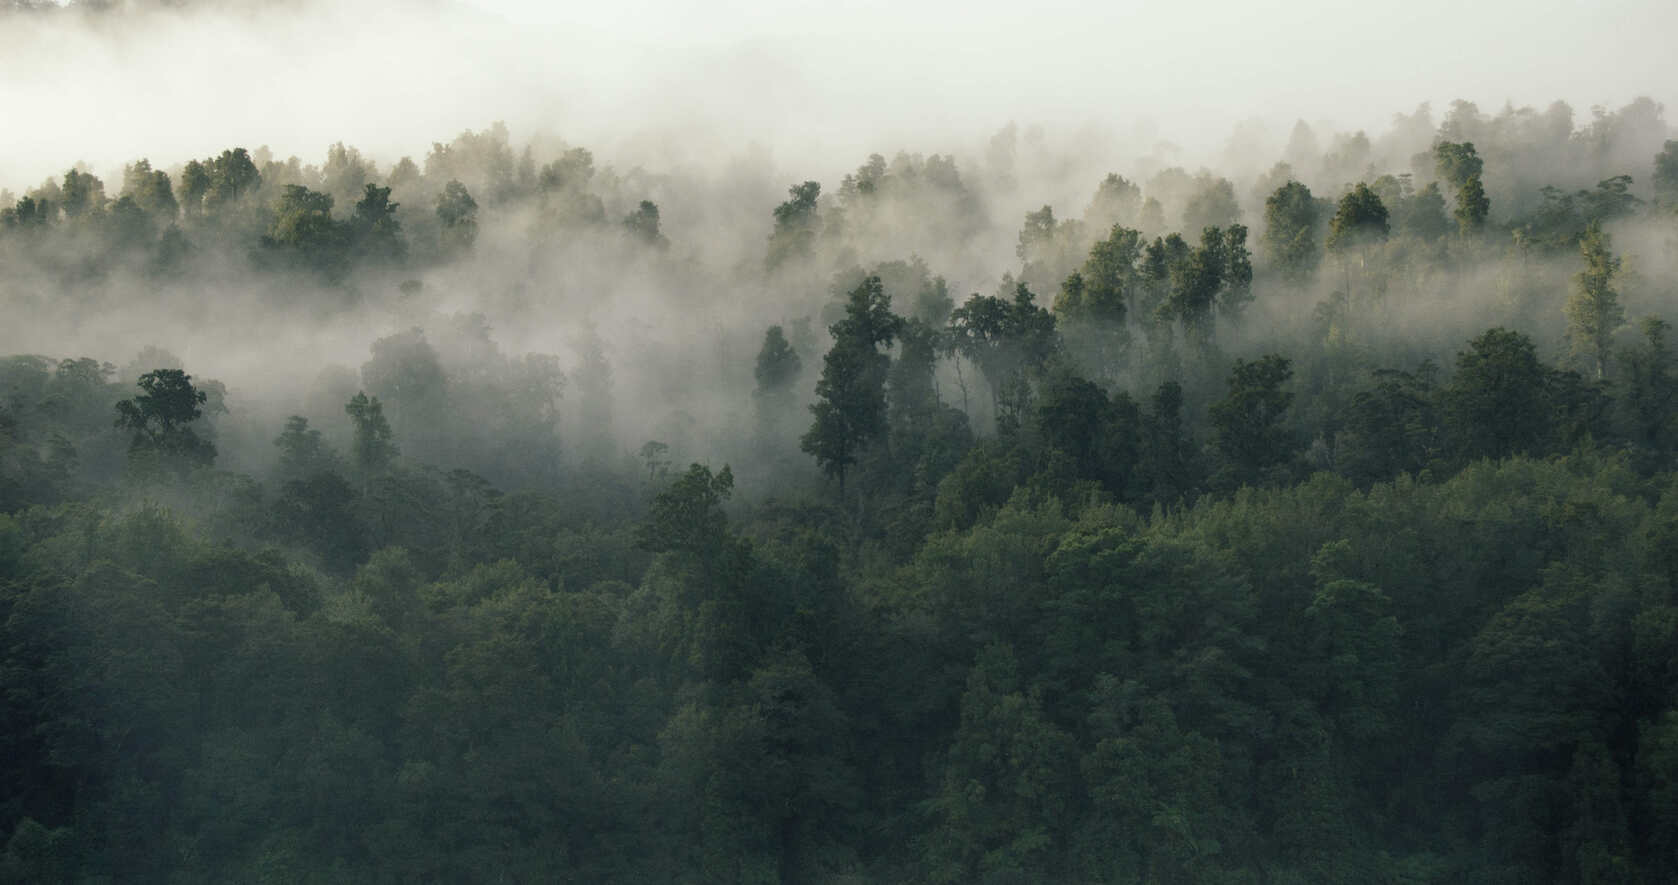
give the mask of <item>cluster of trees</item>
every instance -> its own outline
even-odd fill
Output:
[[[893,239],[925,235],[951,256],[995,240],[958,217],[1002,193],[1003,164],[962,177],[948,156],[872,158],[827,197],[810,181],[762,218],[743,272],[770,289],[815,285],[813,314],[716,334],[745,390],[721,393],[754,419],[697,463],[669,436],[626,445],[612,433],[614,373],[636,359],[587,334],[568,370],[554,354],[503,352],[481,314],[436,318],[374,340],[360,370],[326,369],[309,395],[276,411],[150,347],[128,365],[21,354],[0,365],[0,881],[599,881],[1236,882],[1671,881],[1678,871],[1678,360],[1669,344],[1671,269],[1616,247],[1674,231],[1678,144],[1588,191],[1564,168],[1549,191],[1499,203],[1524,159],[1500,127],[1457,108],[1409,172],[1382,173],[1369,140],[1341,140],[1312,166],[1351,174],[1343,187],[1272,175],[1248,218],[1232,181],[1208,173],[1102,178],[1081,219],[1031,210],[996,289],[958,301],[924,258],[875,259]],[[658,210],[570,146],[542,165],[494,131],[468,134],[384,175],[340,145],[318,171],[231,151],[167,174],[136,163],[114,202],[83,169],[11,203],[0,248],[71,264],[136,211],[202,249],[235,248],[245,273],[351,278],[363,268],[452,263],[470,250],[482,206],[518,210],[540,231],[605,231],[654,256],[667,248]],[[1447,277],[1500,291],[1462,309],[1465,335],[1415,325],[1405,307]],[[427,190],[430,234],[404,215]],[[907,232],[921,206],[933,231]]]
[[[1678,871],[1671,831],[1678,638],[1671,544],[1678,527],[1671,478],[1597,451],[1473,461],[1449,478],[1359,482],[1329,472],[1142,515],[1110,493],[1133,462],[1166,484],[1195,448],[1173,438],[1171,388],[1151,402],[1129,452],[1113,436],[1137,415],[1090,383],[1062,377],[1011,438],[974,447],[936,494],[941,523],[899,554],[857,555],[852,501],[763,503],[728,513],[734,476],[697,465],[655,482],[645,503],[602,523],[560,496],[500,493],[468,473],[407,467],[378,400],[358,394],[346,406],[354,443],[341,455],[298,418],[281,431],[273,473],[258,480],[198,468],[201,448],[166,443],[198,398],[188,376],[157,372],[115,411],[129,431],[129,483],[51,506],[27,496],[1,522],[8,835],[0,871],[10,881],[308,878],[470,878],[488,868],[525,878],[809,881],[845,877],[890,880],[1242,881],[1259,874],[1311,881],[1666,879]],[[1256,470],[1272,458],[1250,433],[1286,407],[1284,360],[1242,363],[1214,413],[1219,456]],[[1003,489],[1002,503],[957,512],[963,481]],[[1482,352],[1510,333],[1490,333],[1466,355],[1458,375],[1497,376]],[[1529,444],[1516,432],[1472,441],[1492,455]],[[1511,408],[1493,396],[1449,404],[1446,411]],[[1010,488],[1009,469],[1020,460],[1043,466]]]
[[[657,205],[649,200],[630,201],[617,179],[595,188],[592,154],[582,147],[565,150],[555,161],[538,167],[529,149],[515,161],[504,126],[479,133],[468,131],[449,144],[435,143],[422,168],[406,156],[385,173],[356,149],[332,144],[321,166],[304,166],[295,156],[281,162],[264,147],[253,153],[241,147],[167,171],[141,159],[124,168],[121,192],[109,196],[104,182],[82,166],[16,197],[0,190],[0,249],[71,283],[133,269],[152,277],[179,278],[193,269],[193,259],[226,254],[237,256],[250,272],[302,272],[329,286],[343,285],[354,273],[418,272],[469,255],[479,234],[480,199],[507,211],[534,207],[542,236],[585,228],[612,231],[599,190],[629,206],[616,229],[635,242],[659,249],[666,245]]]

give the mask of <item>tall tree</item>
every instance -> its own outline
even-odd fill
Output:
[[[1248,228],[1240,224],[1232,224],[1223,231],[1223,256],[1225,263],[1222,273],[1222,287],[1218,302],[1220,313],[1231,319],[1236,319],[1253,299],[1251,288],[1253,273],[1250,251],[1247,247]]]
[[[817,201],[820,194],[820,184],[813,180],[789,187],[789,199],[774,208],[774,227],[769,239],[766,266],[771,272],[792,260],[808,258],[813,253],[820,222]]]
[[[860,451],[887,431],[887,405],[885,387],[891,358],[877,348],[892,344],[902,321],[891,312],[889,299],[878,276],[870,276],[850,292],[844,318],[830,328],[835,343],[824,358],[823,373],[816,386],[817,402],[810,406],[815,420],[800,442],[802,450],[815,457],[825,473],[837,479],[843,491],[847,469],[856,462]]]
[[[257,189],[261,181],[261,175],[246,150],[242,147],[223,151],[221,155],[205,164],[208,177],[208,185],[204,195],[205,208],[213,211],[232,206],[241,198]]]
[[[1573,279],[1574,292],[1567,301],[1568,338],[1574,356],[1589,362],[1596,378],[1601,379],[1605,376],[1614,333],[1624,324],[1624,313],[1613,285],[1614,278],[1620,271],[1621,259],[1610,252],[1610,237],[1593,221],[1580,241],[1580,250],[1585,266]]]
[[[1102,377],[1110,377],[1118,370],[1120,353],[1130,340],[1126,320],[1138,296],[1136,291],[1139,281],[1138,265],[1145,244],[1138,231],[1114,224],[1108,237],[1093,246],[1080,272],[1075,272],[1066,278],[1054,303],[1054,313],[1064,328],[1068,345]]]
[[[390,200],[391,188],[378,186],[370,183],[364,186],[362,198],[356,203],[349,225],[349,233],[354,250],[360,258],[386,262],[401,262],[407,256],[407,244],[396,216],[400,204]]]
[[[702,561],[716,558],[723,548],[727,535],[727,517],[721,507],[732,495],[734,482],[731,470],[727,465],[715,474],[706,466],[695,463],[655,497],[647,519],[637,530],[637,543],[651,552],[684,552]]]
[[[800,358],[787,339],[781,325],[772,325],[766,330],[763,343],[757,356],[754,371],[756,383],[756,395],[762,397],[778,395],[785,391],[801,372],[802,366]]]
[[[442,227],[442,245],[446,254],[455,255],[470,251],[474,244],[478,233],[477,213],[478,205],[465,186],[459,180],[449,180],[438,197],[435,214]]]
[[[1180,273],[1193,251],[1192,247],[1176,232],[1162,238],[1158,237],[1144,249],[1140,269],[1142,279],[1141,298],[1136,315],[1145,328],[1154,329],[1161,320],[1170,320],[1165,305],[1171,295],[1174,277]]]
[[[1265,204],[1265,228],[1262,243],[1268,258],[1278,267],[1285,278],[1297,282],[1307,279],[1316,269],[1322,258],[1319,228],[1321,221],[1317,201],[1307,186],[1291,179],[1267,198]]]
[[[1456,194],[1457,206],[1454,213],[1459,225],[1459,230],[1465,235],[1479,231],[1483,227],[1489,212],[1489,200],[1485,193],[1481,179],[1483,163],[1472,142],[1455,143],[1446,141],[1435,146],[1436,170],[1439,176],[1451,185]]]
[[[1038,436],[1046,445],[1069,459],[1078,477],[1099,482],[1120,501],[1128,501],[1136,497],[1140,440],[1140,412],[1127,393],[1121,391],[1111,399],[1099,386],[1066,370],[1056,369],[1045,381],[1035,406],[1033,424]]]
[[[1464,459],[1501,458],[1519,454],[1542,454],[1551,433],[1554,416],[1550,412],[1550,371],[1538,360],[1533,343],[1527,336],[1502,328],[1491,328],[1471,341],[1469,349],[1457,355],[1456,372],[1445,389],[1445,413],[1447,430],[1456,453]]]
[[[1654,169],[1652,180],[1656,200],[1664,206],[1678,208],[1678,141],[1667,140],[1659,154],[1654,159]]]
[[[148,160],[142,159],[124,169],[123,195],[132,197],[143,211],[162,221],[173,221],[178,213],[178,204],[173,192],[169,176],[161,170],[153,170]]]
[[[1428,242],[1433,242],[1450,232],[1450,221],[1445,211],[1445,201],[1437,182],[1430,182],[1405,202],[1405,208],[1399,223],[1400,232],[1415,235]]]
[[[97,215],[103,211],[105,202],[104,184],[101,180],[89,173],[74,169],[65,172],[61,189],[61,207],[66,218],[72,221],[82,218]]]
[[[189,217],[197,216],[204,208],[204,198],[210,187],[210,173],[205,164],[197,160],[191,160],[184,165],[181,176],[181,201],[184,212]]]
[[[1017,378],[1023,381],[1026,373],[1041,369],[1060,346],[1053,314],[1035,304],[1035,296],[1027,286],[1004,277],[1004,290],[1012,283],[1013,297],[971,295],[966,303],[952,313],[950,321],[950,347],[978,366],[990,386],[994,405],[1000,407],[1004,387]]]
[[[899,355],[892,362],[888,376],[890,435],[895,457],[901,449],[911,452],[937,443],[938,422],[944,412],[938,393],[935,375],[938,354],[942,348],[942,330],[918,319],[909,319],[899,329]]]
[[[1352,248],[1363,250],[1372,244],[1386,239],[1389,233],[1389,211],[1375,192],[1366,184],[1360,182],[1340,200],[1335,214],[1331,220],[1327,244],[1330,249],[1342,250]]]
[[[1213,334],[1213,314],[1229,263],[1224,235],[1220,228],[1208,227],[1202,231],[1201,244],[1172,269],[1169,295],[1161,307],[1162,315],[1181,323],[1185,336],[1200,346],[1209,345]],[[1245,231],[1243,227],[1242,238],[1244,244]]]
[[[369,399],[364,391],[359,391],[344,407],[353,424],[354,436],[351,452],[356,468],[362,475],[364,485],[374,476],[383,471],[400,452],[393,440],[392,428],[383,413],[382,404],[376,396]]]
[[[1056,220],[1052,207],[1045,205],[1041,209],[1026,214],[1016,245],[1016,255],[1022,261],[1020,281],[1038,291],[1050,290],[1080,265],[1085,256],[1086,242],[1083,222],[1076,220]]]
[[[1374,373],[1374,387],[1356,393],[1341,412],[1340,421],[1344,428],[1336,436],[1336,466],[1347,476],[1361,483],[1384,482],[1402,473],[1418,474],[1438,453],[1439,421],[1437,389],[1434,380],[1437,369],[1432,363],[1425,363],[1416,371],[1379,370]]]
[[[778,445],[776,441],[792,418],[796,381],[802,371],[802,361],[787,339],[781,326],[775,324],[767,329],[755,363],[754,376],[756,382],[753,397],[759,433],[765,445]]]
[[[1070,314],[1117,326],[1123,326],[1133,298],[1132,290],[1143,245],[1140,232],[1114,224],[1108,237],[1094,244],[1082,268],[1082,297],[1070,306]]]
[[[288,184],[283,187],[281,195],[274,207],[272,224],[262,241],[264,246],[277,252],[298,267],[314,271],[330,279],[337,279],[347,271],[348,250],[350,245],[348,226],[335,220],[332,215],[333,199],[330,195],[312,190],[302,185]]]
[[[1149,407],[1143,418],[1139,469],[1149,497],[1158,504],[1169,505],[1186,499],[1191,501],[1200,481],[1195,445],[1183,425],[1183,388],[1175,381],[1165,381],[1149,399]]]
[[[1225,461],[1225,484],[1256,484],[1270,479],[1274,470],[1287,464],[1294,456],[1294,440],[1282,420],[1294,396],[1283,388],[1293,375],[1290,361],[1278,355],[1270,354],[1250,362],[1238,359],[1230,374],[1228,395],[1210,408],[1216,448]]]
[[[1620,359],[1625,390],[1624,403],[1632,430],[1631,438],[1659,462],[1671,463],[1675,412],[1678,377],[1674,378],[1673,357],[1667,338],[1671,325],[1660,318],[1651,316],[1643,319],[1638,325],[1644,339],[1640,346],[1623,352]]]

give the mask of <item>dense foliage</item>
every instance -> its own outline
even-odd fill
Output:
[[[233,149],[167,173],[138,161],[115,198],[85,169],[6,202],[0,240],[9,285],[63,300],[122,281],[142,305],[209,278],[267,280],[297,309],[391,310],[403,328],[374,341],[361,368],[324,371],[308,394],[272,408],[152,347],[121,368],[90,357],[6,356],[0,371],[0,881],[1659,882],[1678,880],[1678,383],[1669,342],[1673,269],[1615,249],[1676,237],[1674,147],[1656,110],[1659,152],[1573,196],[1530,177],[1549,168],[1567,188],[1655,129],[1639,104],[1581,130],[1527,125],[1556,116],[1455,107],[1404,173],[1382,174],[1362,133],[1308,157],[1298,132],[1288,162],[1267,174],[1246,216],[1232,180],[1165,169],[1142,184],[1108,174],[1081,220],[1032,208],[995,290],[956,302],[916,249],[955,263],[979,250],[1001,178],[959,174],[950,156],[871,158],[829,195],[810,180],[758,207],[762,234],[732,270],[769,291],[814,291],[813,311],[717,340],[736,380],[725,442],[621,441],[610,428],[641,406],[612,387],[635,358],[585,329],[566,368],[556,354],[504,352],[482,315],[410,311],[434,275],[512,254],[484,238],[580,241],[613,267],[665,267],[676,281],[702,273],[639,176],[597,171],[587,149],[516,155],[502,129],[467,134],[385,174],[340,144],[320,169]],[[1465,335],[1418,327],[1405,306],[1440,288],[1458,294]]]

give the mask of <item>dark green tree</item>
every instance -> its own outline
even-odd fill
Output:
[[[133,249],[149,245],[155,237],[155,220],[143,210],[132,196],[124,195],[111,204],[103,219],[103,226],[106,234],[113,246],[118,249]]]
[[[898,334],[899,354],[893,361],[888,375],[889,415],[893,448],[910,455],[925,446],[938,444],[939,422],[944,410],[938,394],[935,374],[938,354],[944,347],[940,330],[919,319],[911,319],[900,325]]]
[[[1437,182],[1430,182],[1405,203],[1404,210],[1398,222],[1400,232],[1416,236],[1427,242],[1433,242],[1450,232],[1451,222],[1445,211],[1445,201]]]
[[[1403,473],[1417,474],[1440,454],[1440,420],[1435,366],[1428,362],[1416,371],[1379,370],[1374,372],[1374,387],[1357,392],[1346,406],[1341,417],[1342,429],[1336,440],[1338,466],[1345,475],[1362,484],[1389,480]]]
[[[936,827],[922,849],[927,880],[935,883],[1028,881],[1057,868],[1064,855],[1064,831],[1072,801],[1077,770],[1076,745],[1045,713],[1042,692],[1022,687],[1015,655],[1006,645],[988,646],[970,671],[960,702],[960,724],[952,738],[928,806]]]
[[[1587,223],[1600,223],[1631,216],[1643,202],[1630,191],[1633,181],[1630,175],[1617,175],[1598,182],[1594,189],[1579,191],[1577,195],[1581,215]]]
[[[330,195],[311,190],[301,185],[285,185],[274,208],[272,224],[262,241],[263,245],[296,267],[316,272],[329,279],[337,279],[347,271],[348,251],[351,245],[349,228],[332,217],[333,199]]]
[[[1500,458],[1521,454],[1541,454],[1546,448],[1554,417],[1550,412],[1550,371],[1538,360],[1533,343],[1526,335],[1495,327],[1474,338],[1467,349],[1457,355],[1456,372],[1444,390],[1446,427],[1453,450],[1461,459]]]
[[[1341,199],[1329,227],[1328,248],[1337,250],[1354,249],[1365,250],[1369,245],[1385,240],[1389,232],[1389,212],[1376,193],[1366,184],[1360,182]]]
[[[1237,360],[1230,374],[1228,395],[1210,407],[1215,446],[1224,463],[1223,485],[1261,484],[1278,478],[1275,473],[1293,460],[1296,442],[1283,419],[1293,399],[1293,393],[1283,389],[1293,374],[1289,359],[1270,353],[1254,361]]]
[[[734,484],[732,472],[727,466],[715,474],[706,466],[695,463],[655,497],[647,519],[637,531],[637,544],[652,552],[684,552],[700,560],[714,560],[722,551],[727,535],[727,518],[721,506],[731,497]]]
[[[1023,381],[1026,374],[1040,370],[1059,349],[1060,344],[1053,314],[1035,304],[1035,296],[1027,286],[1004,278],[1004,291],[1012,283],[1012,299],[974,294],[959,308],[952,313],[949,327],[951,348],[978,366],[991,388],[993,403],[1000,413],[1004,387],[1016,379]]]
[[[634,239],[647,245],[662,248],[668,246],[668,241],[660,231],[660,214],[657,205],[647,200],[642,200],[635,211],[626,216],[623,222],[624,228]]]
[[[1152,330],[1160,326],[1161,321],[1168,321],[1171,317],[1166,305],[1194,250],[1178,233],[1172,233],[1162,238],[1158,237],[1144,249],[1140,270],[1142,279],[1137,317],[1145,327]]]
[[[233,205],[246,195],[254,192],[260,185],[261,175],[245,148],[235,148],[224,152],[204,165],[209,179],[204,195],[205,208],[213,212]]]
[[[1490,200],[1486,195],[1480,177],[1474,176],[1466,181],[1457,195],[1458,206],[1453,213],[1458,222],[1459,232],[1466,236],[1482,230],[1489,211]]]
[[[129,449],[130,462],[144,467],[167,466],[179,470],[210,465],[215,460],[216,448],[211,442],[199,436],[193,426],[202,416],[207,394],[191,384],[191,376],[178,369],[158,369],[142,374],[137,383],[144,394],[116,403],[116,427],[132,431]]]
[[[159,221],[174,221],[180,209],[173,192],[169,176],[161,170],[154,170],[147,159],[142,159],[124,169],[123,196],[131,196],[140,209]]]
[[[46,201],[25,196],[14,205],[0,210],[0,230],[11,231],[40,231],[48,227],[53,217],[52,209]]]
[[[1162,505],[1192,502],[1201,480],[1199,460],[1194,442],[1190,436],[1183,417],[1183,394],[1181,385],[1175,381],[1165,381],[1151,397],[1143,418],[1139,470],[1146,493],[1155,502]]]
[[[870,277],[850,292],[844,319],[830,327],[835,343],[825,356],[823,372],[816,386],[817,402],[810,406],[815,421],[801,439],[801,449],[815,457],[825,473],[837,479],[843,491],[846,473],[864,447],[883,436],[888,428],[885,386],[891,358],[878,348],[893,343],[902,321],[891,312],[889,299],[878,277]]]
[[[204,199],[211,185],[210,172],[206,165],[197,160],[191,160],[185,164],[182,171],[180,185],[181,190],[180,199],[184,213],[189,217],[197,216],[204,210]]]
[[[1316,269],[1322,258],[1320,226],[1321,222],[1317,201],[1306,186],[1297,181],[1290,180],[1267,198],[1265,205],[1265,229],[1262,242],[1267,257],[1291,281],[1298,282],[1307,279]]]
[[[390,201],[391,188],[365,184],[361,199],[356,203],[353,214],[348,223],[348,232],[354,253],[363,260],[398,263],[406,258],[408,246],[395,213],[401,204]]]
[[[1454,215],[1458,222],[1460,232],[1466,235],[1477,232],[1483,227],[1489,212],[1489,203],[1481,179],[1484,164],[1472,142],[1453,143],[1448,141],[1439,143],[1434,150],[1436,170],[1440,178],[1450,184],[1456,194],[1456,207]]]
[[[368,532],[355,511],[358,499],[354,488],[333,469],[311,469],[282,482],[274,507],[273,517],[277,534],[314,552],[327,567],[342,574],[350,572],[365,559],[367,554]]]
[[[1223,231],[1222,255],[1225,263],[1222,273],[1222,285],[1218,300],[1220,314],[1231,319],[1237,319],[1254,298],[1251,288],[1253,277],[1251,253],[1247,246],[1248,230],[1243,224],[1232,224]]]
[[[790,261],[804,259],[813,254],[816,238],[821,222],[817,206],[821,185],[813,180],[789,187],[789,199],[774,208],[774,228],[769,238],[766,265],[771,272]]]
[[[1179,322],[1186,336],[1203,348],[1211,342],[1214,328],[1214,311],[1225,282],[1224,276],[1230,265],[1224,233],[1214,226],[1202,230],[1201,244],[1172,269],[1169,295],[1160,307],[1161,317]],[[1244,244],[1245,228],[1241,231]]]
[[[1643,340],[1640,346],[1628,349],[1620,354],[1621,376],[1625,390],[1623,404],[1632,429],[1628,436],[1656,460],[1669,462],[1673,452],[1676,385],[1678,381],[1673,372],[1673,357],[1667,338],[1671,325],[1659,318],[1650,316],[1638,323]]]
[[[94,175],[74,169],[65,173],[60,191],[61,195],[61,208],[66,218],[71,221],[95,216],[102,213],[105,207],[104,183]]]
[[[1069,458],[1078,476],[1099,483],[1120,501],[1136,498],[1139,451],[1140,413],[1128,395],[1122,392],[1111,398],[1097,385],[1068,371],[1055,371],[1045,382],[1035,404],[1034,425],[1038,435],[1046,445]]]
[[[1054,306],[1055,313],[1070,318],[1122,327],[1134,297],[1133,289],[1136,284],[1137,268],[1143,249],[1143,242],[1138,231],[1114,224],[1108,237],[1095,243],[1077,276],[1076,284],[1069,278]]]
[[[399,453],[390,425],[384,415],[382,405],[376,396],[369,399],[364,392],[359,391],[344,407],[353,424],[352,458],[363,479],[364,485],[374,476],[382,472]]]

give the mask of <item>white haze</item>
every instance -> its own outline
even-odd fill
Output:
[[[1394,110],[1464,98],[1488,108],[1566,100],[1581,112],[1646,94],[1669,107],[1678,104],[1678,67],[1668,44],[1678,29],[1678,4],[1653,0],[1344,3],[1337,0],[976,3],[671,2],[656,0],[587,4],[492,0],[375,3],[233,3],[0,17],[0,186],[20,190],[81,161],[103,175],[144,154],[167,166],[238,143],[311,158],[340,139],[386,162],[467,129],[504,119],[516,132],[552,131],[617,161],[671,167],[764,144],[779,166],[815,178],[849,167],[869,151],[956,151],[1011,119],[1063,129],[1096,127],[1139,152],[1161,139],[1186,148],[1188,166],[1219,149],[1236,123],[1255,120],[1278,147],[1296,117],[1348,131],[1383,127]]]

